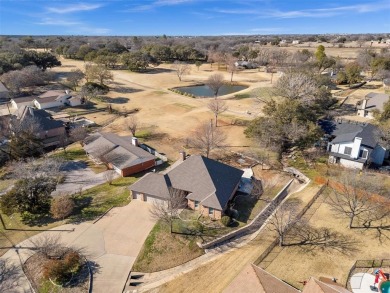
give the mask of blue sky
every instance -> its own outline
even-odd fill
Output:
[[[329,0],[286,0],[282,1],[272,0],[120,0],[95,1],[89,0],[81,2],[70,0],[0,0],[0,35],[163,35],[218,35],[293,34],[352,33],[390,33],[390,0],[371,1],[367,0],[345,0],[341,1]]]

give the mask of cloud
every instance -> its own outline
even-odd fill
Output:
[[[136,12],[143,11],[152,10],[156,8],[166,6],[170,6],[182,4],[187,3],[194,2],[194,0],[158,0],[156,1],[155,1],[150,4],[137,6],[133,8],[126,10],[126,12]]]
[[[376,2],[378,3],[364,4],[359,4],[347,6],[342,6],[326,8],[307,9],[299,10],[282,11],[277,9],[273,10],[261,10],[261,11],[254,9],[218,9],[213,11],[224,14],[233,14],[252,15],[256,15],[260,17],[285,18],[293,18],[310,17],[312,18],[327,17],[349,13],[366,13],[378,11],[386,9],[390,9],[390,2]]]
[[[46,25],[63,26],[74,26],[82,24],[82,23],[74,21],[62,20],[63,19],[45,18],[42,21],[35,23],[41,25]]]
[[[85,4],[81,3],[79,4],[75,4],[67,6],[57,7],[46,7],[46,9],[48,12],[60,14],[73,13],[77,12],[94,10],[99,8],[103,6],[102,4]]]

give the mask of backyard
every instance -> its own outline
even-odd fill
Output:
[[[271,170],[262,170],[257,165],[254,170],[256,175],[266,180],[275,182],[259,199],[255,196],[247,195],[237,195],[234,207],[238,212],[238,218],[230,226],[226,227],[219,221],[213,221],[206,217],[202,217],[198,212],[187,209],[183,210],[178,219],[174,219],[172,225],[172,234],[169,225],[160,221],[154,228],[149,235],[133,267],[133,271],[146,272],[153,272],[168,269],[177,266],[195,258],[203,254],[203,250],[198,247],[197,242],[203,243],[242,227],[249,223],[276,195],[279,191],[289,180],[289,176],[279,172]]]

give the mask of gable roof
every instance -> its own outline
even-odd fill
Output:
[[[365,123],[353,123],[349,122],[341,121],[336,122],[327,120],[320,121],[320,125],[325,132],[335,138],[330,142],[334,144],[336,143],[351,142],[357,137],[361,138],[362,140],[361,144],[371,148],[375,148],[378,143],[377,139],[375,135],[377,127],[371,124]]]
[[[36,100],[36,96],[25,96],[27,97],[24,97],[14,98],[10,100],[13,101],[18,104],[21,103],[25,103],[32,102],[35,98]]]
[[[384,104],[389,101],[389,95],[381,93],[374,93],[372,92],[366,95],[367,101],[366,105],[364,109],[368,111],[372,111],[372,110],[376,109],[383,112]]]
[[[66,92],[62,90],[50,90],[38,96],[40,99],[52,97],[56,97],[61,96],[66,94]]]
[[[19,108],[15,115],[18,119],[23,120],[27,118],[28,117],[32,117],[36,118],[36,119],[39,124],[41,130],[43,131],[47,131],[53,129],[60,128],[64,127],[63,122],[58,120],[52,119],[50,114],[44,110],[38,109],[36,109],[32,107],[23,105],[23,106]]]
[[[159,174],[152,172],[146,174],[139,180],[132,185],[131,186],[131,190],[138,192],[141,192],[147,194],[154,195],[161,198],[169,199],[170,196],[168,187],[170,184],[169,179],[167,175]]]
[[[261,268],[253,264],[252,264],[245,267],[243,271],[233,280],[223,292],[224,293],[234,293],[238,292],[253,293],[296,293],[301,292],[283,281],[270,274]]]
[[[103,154],[106,159],[117,168],[122,169],[155,159],[155,156],[144,150],[131,144],[131,137],[122,137],[112,133],[97,133],[91,136],[95,140],[85,143],[84,148],[90,155],[95,156],[99,156]]]
[[[305,286],[302,292],[303,293],[351,293],[351,292],[336,283],[330,284],[332,283],[326,283],[318,280],[312,277],[309,280]]]

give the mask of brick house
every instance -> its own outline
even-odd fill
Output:
[[[169,188],[176,189],[182,191],[187,201],[187,206],[191,209],[199,211],[202,215],[217,219],[221,218],[226,210],[229,202],[237,190],[242,176],[244,172],[238,169],[205,157],[198,155],[189,156],[188,158],[184,155],[182,160],[177,161],[165,174],[148,173],[128,188],[131,190],[133,199],[137,199],[149,202],[163,202],[168,200],[170,196]]]
[[[155,162],[156,157],[148,152],[138,147],[137,140],[129,136],[128,137],[124,137],[111,133],[95,133],[87,138],[85,142],[84,149],[86,152],[94,161],[107,164],[109,168],[114,170],[123,177],[129,176],[136,173],[149,169],[155,166]]]
[[[42,141],[44,147],[49,147],[56,146],[60,144],[61,140],[66,134],[64,123],[61,121],[53,119],[51,115],[47,111],[43,110],[36,109],[30,106],[21,106],[17,111],[14,116],[16,119],[21,120],[32,118],[38,123],[39,127],[39,132],[37,135]]]

